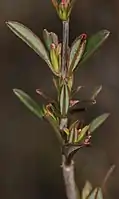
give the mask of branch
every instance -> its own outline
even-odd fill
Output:
[[[66,159],[64,155],[62,155],[62,167],[64,180],[65,184],[66,194],[68,199],[77,199],[77,193],[76,186],[74,178],[74,164],[73,160],[70,164],[66,164]]]

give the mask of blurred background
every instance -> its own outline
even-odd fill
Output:
[[[1,68],[0,73],[0,198],[3,199],[56,199],[66,199],[61,168],[61,159],[60,148],[55,134],[49,125],[35,117],[17,98],[12,91],[13,88],[20,88],[30,94],[33,98],[42,103],[43,101],[35,92],[36,88],[41,88],[53,97],[55,93],[52,82],[51,73],[46,64],[25,44],[10,31],[5,25],[5,21],[12,20],[20,22],[32,29],[42,39],[42,31],[45,27],[50,31],[57,32],[61,41],[62,35],[62,27],[53,7],[50,0],[0,0],[0,64]],[[86,118],[90,119],[104,112],[110,112],[111,116],[100,129],[95,132],[92,141],[92,147],[80,150],[76,158],[76,178],[78,186],[81,190],[86,179],[90,180],[93,186],[100,185],[107,171],[113,163],[116,167],[108,182],[106,187],[105,198],[112,199],[119,199],[119,106],[119,11],[119,0],[77,0],[74,7],[70,23],[70,43],[80,34],[84,32],[91,35],[102,29],[107,29],[111,32],[110,36],[103,46],[97,51],[95,55],[86,62],[82,67],[77,70],[75,77],[75,85],[85,85],[86,89],[83,95],[88,95],[93,87],[102,84],[103,89],[97,100],[97,105],[91,108],[87,113]]]

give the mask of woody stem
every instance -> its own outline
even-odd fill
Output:
[[[78,197],[77,191],[76,189],[76,185],[74,177],[74,163],[72,160],[71,163],[67,165],[65,161],[66,161],[66,157],[62,155],[62,168],[64,180],[65,185],[66,193],[68,199],[77,199]]]

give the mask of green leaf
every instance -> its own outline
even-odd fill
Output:
[[[90,133],[94,132],[104,121],[108,118],[110,114],[109,113],[105,113],[99,116],[90,123],[89,128]]]
[[[66,116],[67,112],[68,112],[69,104],[69,94],[68,87],[66,83],[64,83],[61,89],[60,98],[60,111],[62,115],[62,116]]]
[[[82,195],[81,199],[86,199],[90,192],[91,192],[92,188],[92,186],[90,182],[88,181],[86,181],[85,185],[82,191]]]
[[[110,33],[108,30],[103,30],[99,31],[99,32],[92,36],[88,39],[87,38],[86,48],[85,46],[85,51],[80,62],[81,65],[84,61],[85,61],[99,48],[108,37]]]
[[[77,141],[77,142],[81,141],[84,137],[89,128],[89,125],[86,125],[81,131],[79,134]]]
[[[58,36],[53,32],[48,32],[45,28],[43,31],[44,43],[45,41],[46,46],[50,52],[51,46],[51,44],[54,43],[57,47],[58,43]]]
[[[64,128],[63,130],[66,134],[67,135],[71,134],[70,133],[68,128]]]
[[[51,48],[50,53],[50,57],[53,69],[57,75],[59,72],[59,68],[58,55],[57,57],[55,49]]]
[[[5,23],[7,24],[7,25],[11,30],[11,31],[24,41],[27,45],[33,49],[41,58],[45,60],[45,61],[48,65],[52,71],[53,72],[54,72],[52,68],[48,54],[43,44],[40,39],[41,38],[39,38],[29,29],[22,24],[19,23],[14,21],[9,21]]]
[[[102,191],[100,187],[96,188],[95,188],[91,194],[92,195],[88,194],[90,195],[85,199],[103,199],[103,196]]]
[[[31,110],[37,117],[41,118],[45,115],[44,114],[43,108],[42,108],[32,99],[31,98],[31,97],[26,94],[26,93],[21,90],[17,89],[13,89],[13,91],[18,98],[25,104],[27,108]]]
[[[52,39],[50,34],[45,28],[43,31],[43,35],[44,41],[46,45],[46,46],[50,52],[51,45],[52,43]]]
[[[68,87],[70,91],[72,90],[74,78],[73,75],[71,76],[67,79],[68,83]]]
[[[85,49],[86,41],[85,37],[83,36],[85,35],[80,35],[73,43],[71,48],[69,60],[69,71],[72,72],[76,67],[79,62],[80,61]]]
[[[50,33],[52,39],[52,43],[54,43],[57,47],[58,43],[58,37],[54,32],[50,32]]]

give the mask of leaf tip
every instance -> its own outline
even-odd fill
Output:
[[[8,26],[12,25],[10,24],[14,22],[12,21],[7,21],[4,23]]]
[[[14,88],[13,91],[15,93],[16,93],[18,89]]]
[[[105,116],[108,117],[110,116],[110,113],[105,113]]]
[[[106,38],[110,35],[110,31],[105,29],[106,30],[103,30],[104,35],[105,33],[105,38]]]
[[[14,88],[13,91],[14,94],[18,96],[20,91],[20,89],[18,89]]]

